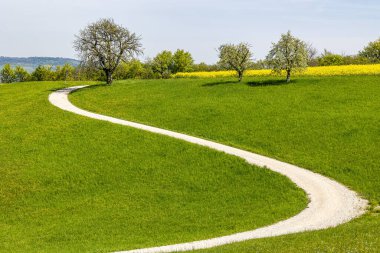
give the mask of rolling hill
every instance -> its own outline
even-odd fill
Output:
[[[74,66],[80,65],[78,64],[81,63],[77,60],[69,58],[49,57],[26,57],[28,58],[21,57],[23,58],[15,57],[8,57],[0,56],[0,69],[6,64],[10,64],[14,67],[16,66],[20,66],[24,67],[27,71],[32,71],[40,65],[50,65],[54,67],[68,63]]]

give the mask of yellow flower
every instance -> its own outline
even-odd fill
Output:
[[[355,65],[333,66],[309,67],[305,71],[292,73],[295,76],[330,76],[353,75],[380,75],[380,64],[374,64],[372,65]],[[237,75],[235,71],[213,71],[209,72],[200,72],[178,73],[172,76],[175,78],[213,78],[232,77],[236,77]],[[248,70],[245,72],[245,76],[250,77],[276,76],[277,75],[270,70]]]

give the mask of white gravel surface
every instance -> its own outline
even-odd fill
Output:
[[[357,194],[338,182],[321,175],[293,165],[260,155],[214,142],[191,136],[175,132],[128,121],[94,113],[83,110],[71,104],[68,98],[68,94],[73,91],[86,87],[87,86],[78,86],[60,90],[52,93],[49,97],[49,101],[54,105],[63,110],[87,117],[139,129],[150,132],[168,136],[203,146],[242,158],[251,164],[266,168],[283,175],[287,177],[307,193],[310,201],[307,208],[300,213],[288,219],[275,224],[249,231],[211,239],[150,248],[122,251],[118,253],[143,253],[176,252],[210,248],[214,247],[253,239],[277,236],[314,230],[319,230],[340,225],[364,214],[368,204],[366,200],[360,198]]]

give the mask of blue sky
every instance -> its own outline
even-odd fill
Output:
[[[143,57],[152,57],[160,51],[165,49],[174,50],[178,48],[185,49],[191,52],[197,62],[214,63],[217,59],[216,48],[221,44],[226,43],[249,42],[252,46],[255,59],[261,59],[267,54],[272,42],[278,40],[280,34],[290,30],[298,37],[313,44],[321,53],[324,48],[337,53],[354,54],[366,44],[380,37],[380,1],[370,0],[359,1],[345,0],[240,0],[84,0],[0,0],[0,56],[45,56],[76,57],[72,45],[74,35],[84,26],[101,18],[111,17],[118,23],[141,35],[145,53]]]

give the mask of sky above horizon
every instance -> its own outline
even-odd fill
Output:
[[[263,59],[271,48],[271,43],[277,41],[282,33],[291,30],[294,35],[311,44],[320,52],[327,49],[336,53],[355,54],[369,42],[380,38],[380,1],[376,0],[353,1],[353,0],[232,0],[94,0],[0,0],[0,38],[0,56],[24,57],[35,56],[67,57],[77,58],[72,46],[75,34],[88,24],[102,18],[112,18],[118,23],[141,36],[144,49],[144,58],[153,57],[162,50],[184,49],[191,52],[196,62],[216,63],[217,59],[217,49],[220,44],[244,42],[251,44],[255,59]]]

